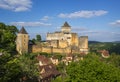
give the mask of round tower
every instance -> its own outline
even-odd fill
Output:
[[[25,27],[22,27],[17,36],[16,43],[16,50],[17,50],[19,54],[28,53],[28,48],[29,36],[25,29],[23,28]]]

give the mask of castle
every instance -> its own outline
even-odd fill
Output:
[[[17,36],[16,44],[16,48],[17,50],[20,54],[24,53],[33,52],[33,53],[40,52],[57,53],[80,53],[85,52],[83,53],[88,53],[88,36],[81,36],[79,37],[77,33],[73,33],[71,30],[71,27],[66,21],[61,28],[61,31],[57,31],[53,33],[47,33],[46,40],[46,42],[42,42],[39,44],[30,45],[29,42],[29,36],[25,29],[24,28],[23,26],[22,28],[19,32]],[[43,44],[45,45],[42,45]]]

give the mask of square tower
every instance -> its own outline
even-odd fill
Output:
[[[16,50],[17,50],[19,54],[28,53],[28,48],[29,36],[25,29],[24,28],[23,26],[17,35],[16,44]]]

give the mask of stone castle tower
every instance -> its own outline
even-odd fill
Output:
[[[17,50],[19,54],[28,53],[28,48],[29,36],[25,29],[24,28],[23,26],[17,35],[16,44],[16,50]]]
[[[80,36],[79,39],[79,48],[81,52],[88,52],[88,36]]]
[[[66,21],[62,27],[61,26],[61,31],[64,33],[70,33],[71,31],[71,27]]]

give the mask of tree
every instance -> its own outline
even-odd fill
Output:
[[[34,82],[34,80],[36,80],[38,79],[39,75],[38,67],[36,63],[37,63],[36,56],[35,56],[31,54],[25,54],[21,55],[18,59],[19,62],[18,63],[20,67],[21,71],[21,76],[26,78],[26,80],[31,80]],[[28,82],[29,82],[30,81],[28,81]],[[36,81],[35,81],[35,82],[36,82]]]
[[[113,53],[112,53],[108,59],[107,58],[106,62],[115,66],[116,67],[120,68],[120,55]]]
[[[41,35],[36,35],[36,39],[37,41],[41,41]]]
[[[80,61],[76,63],[77,62],[74,62],[70,64],[69,65],[66,70],[68,75],[65,81],[70,82],[119,82],[120,80],[120,75],[119,77],[120,73],[120,69],[110,64],[106,64],[106,63],[99,60],[99,57],[98,57],[94,55],[95,56],[90,56],[86,57],[83,61]]]
[[[13,57],[8,53],[6,53],[0,56],[0,82],[24,82],[22,81],[29,82],[37,82],[39,75],[39,73],[38,68],[36,63],[37,63],[36,59],[35,58],[37,57],[31,54],[27,54],[19,55],[19,57]]]
[[[4,23],[0,23],[0,30],[1,30],[5,29],[6,25]]]
[[[6,53],[4,51],[4,54],[0,56],[0,82],[18,82],[19,81],[20,71],[20,67],[19,67],[17,58],[14,58],[10,55],[12,54]]]
[[[16,36],[16,34],[18,31],[18,29],[14,26],[5,25],[4,23],[0,23],[0,51],[1,49],[5,51],[11,52],[15,51],[15,46],[16,48],[15,42],[17,34]]]

